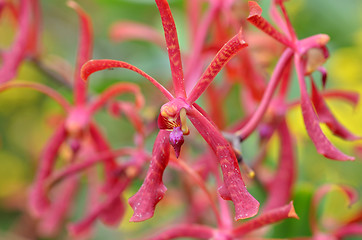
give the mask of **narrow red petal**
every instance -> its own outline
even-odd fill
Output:
[[[152,158],[150,163],[150,167],[147,173],[147,175],[141,187],[137,193],[133,196],[128,201],[130,205],[133,209],[134,213],[130,221],[137,222],[146,220],[150,218],[154,215],[155,208],[158,202],[163,198],[164,194],[167,189],[164,185],[162,179],[163,173],[168,163],[169,159],[170,150],[169,135],[171,133],[165,130],[160,130],[156,139],[155,142],[152,154]]]
[[[41,26],[42,22],[41,15],[41,6],[39,2],[39,0],[31,0],[32,14],[32,22],[30,31],[28,39],[28,43],[27,50],[28,54],[35,57],[39,56],[41,53],[42,48],[41,37]]]
[[[119,95],[126,93],[132,93],[135,95],[135,99],[136,105],[138,108],[142,107],[144,104],[144,98],[141,92],[139,87],[135,84],[131,83],[119,83],[113,85],[102,92],[94,102],[92,102],[89,108],[91,112],[95,112],[109,100]]]
[[[334,135],[338,136],[346,140],[351,140],[349,141],[356,140],[360,139],[362,138],[353,134],[349,131],[341,124],[337,121],[337,120],[333,115],[318,90],[314,83],[314,81],[311,81],[312,89],[312,101],[316,111],[318,115],[319,121],[326,124],[331,131],[332,131]]]
[[[110,110],[113,114],[117,115],[123,113],[133,125],[137,132],[138,133],[142,136],[144,136],[145,132],[145,127],[143,121],[143,119],[137,110],[136,111],[134,110],[138,108],[134,104],[126,102],[115,102],[110,106],[111,110]]]
[[[349,236],[353,236],[358,237],[356,236],[362,237],[362,226],[361,222],[360,224],[354,223],[356,224],[351,224],[344,226],[337,230],[335,234],[334,234],[337,238],[338,239],[344,239]]]
[[[319,121],[307,92],[306,87],[304,80],[304,73],[302,64],[299,56],[295,56],[295,64],[299,82],[301,94],[301,103],[302,113],[306,129],[316,148],[318,152],[326,157],[331,159],[343,161],[350,160],[354,160],[354,158],[343,153],[334,146],[326,137],[322,131],[319,125]]]
[[[290,203],[286,205],[269,211],[253,219],[246,222],[239,227],[233,230],[233,233],[234,237],[239,237],[254,230],[259,229],[264,226],[272,224],[288,218],[294,218],[299,219],[299,218],[296,213],[293,204],[293,202],[290,202]]]
[[[47,195],[46,182],[47,178],[51,175],[56,159],[59,149],[62,144],[66,138],[67,133],[63,122],[57,129],[49,140],[47,145],[44,149],[40,162],[38,169],[36,178],[34,183],[30,191],[29,202],[31,211],[35,216],[39,216],[46,211],[50,204]]]
[[[247,19],[248,21],[258,28],[263,31],[267,34],[286,46],[293,48],[295,47],[293,43],[290,40],[277,30],[266,20],[261,16],[262,12],[261,8],[257,3],[253,1],[249,1],[249,9],[250,13]]]
[[[166,41],[167,49],[169,57],[170,64],[173,82],[176,97],[182,97],[186,98],[186,95],[184,83],[184,79],[182,66],[181,55],[179,46],[177,33],[175,23],[167,0],[155,0],[160,13]]]
[[[81,73],[81,78],[85,81],[87,81],[88,77],[95,72],[107,69],[119,68],[123,68],[128,69],[137,73],[144,77],[151,82],[154,86],[158,88],[168,100],[172,100],[174,98],[170,92],[166,89],[157,81],[153,78],[141,70],[134,66],[128,63],[120,61],[114,60],[105,59],[102,59],[98,60],[91,60],[87,62],[82,66]]]
[[[86,236],[90,233],[95,222],[100,217],[106,224],[114,226],[118,224],[122,218],[124,214],[125,209],[123,203],[120,199],[120,195],[123,191],[125,186],[125,182],[120,182],[116,185],[115,185],[111,192],[105,200],[92,208],[91,212],[87,214],[85,218],[79,222],[68,225],[68,229],[71,234],[72,235],[77,237]],[[113,212],[111,210],[113,207]]]
[[[93,33],[92,26],[90,18],[87,14],[76,2],[72,1],[68,1],[67,3],[69,7],[73,8],[79,16],[80,24],[80,31],[79,44],[75,69],[75,96],[74,96],[76,104],[84,104],[87,98],[86,93],[87,89],[86,82],[82,81],[80,74],[81,69],[82,65],[88,61],[91,57],[92,53],[93,37]]]
[[[184,237],[189,237],[197,239],[213,239],[214,233],[214,229],[211,228],[206,226],[193,224],[186,224],[182,225],[178,225],[170,228],[148,239],[149,240],[171,239],[179,238]]]
[[[118,22],[113,24],[111,27],[110,32],[110,39],[116,42],[120,42],[130,40],[141,40],[151,42],[163,48],[167,47],[165,45],[164,38],[161,33],[160,33],[155,29],[154,29],[149,26],[140,23],[132,22],[125,22],[121,21],[123,22]]]
[[[13,43],[9,50],[3,53],[2,60],[2,65],[0,68],[0,83],[6,82],[12,79],[16,76],[18,68],[26,54],[26,50],[28,42],[27,42],[30,30],[30,26],[29,22],[31,10],[30,1],[28,0],[21,0],[19,4],[20,8],[19,17],[19,25],[18,30]]]
[[[330,98],[335,98],[343,100],[349,102],[354,107],[356,107],[358,105],[360,96],[358,92],[343,90],[327,90],[322,93],[323,97]]]
[[[21,81],[13,81],[15,82],[10,82],[2,84],[0,84],[0,92],[10,89],[15,88],[28,88],[36,90],[45,94],[55,100],[61,106],[62,106],[65,111],[69,111],[70,109],[70,105],[65,98],[56,91],[51,88],[41,84],[37,83]]]
[[[281,206],[285,204],[290,200],[292,192],[292,188],[294,184],[296,177],[296,164],[294,155],[293,144],[293,139],[286,123],[284,119],[278,128],[278,132],[280,140],[280,144],[278,170],[276,171],[275,176],[268,190],[269,196],[264,206],[264,210],[267,211]]]
[[[42,236],[53,237],[57,235],[59,231],[61,226],[67,215],[73,202],[72,201],[76,194],[78,188],[79,178],[73,177],[64,182],[61,187],[56,193],[56,197],[50,207],[48,211],[45,212],[41,219],[39,226],[39,230]]]
[[[89,131],[96,150],[100,152],[107,152],[111,151],[110,143],[104,138],[102,133],[98,127],[98,126],[93,123],[91,123],[89,127]],[[104,160],[106,183],[107,182],[105,191],[106,190],[107,191],[112,188],[116,181],[117,181],[117,177],[113,175],[115,174],[114,173],[117,168],[117,164],[114,158],[110,157]]]
[[[235,207],[235,219],[237,220],[251,217],[257,214],[259,206],[259,202],[248,192],[242,178],[237,160],[231,147],[219,131],[199,112],[193,107],[187,114],[192,123],[212,149],[216,155],[220,164],[223,173],[224,183],[219,190],[221,197],[227,200],[232,200]]]
[[[191,104],[195,102],[207,88],[211,83],[227,62],[243,48],[247,46],[247,43],[243,39],[241,31],[231,39],[221,48],[208,67],[202,75],[192,90],[187,100]]]

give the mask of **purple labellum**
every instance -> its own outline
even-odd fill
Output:
[[[181,127],[175,127],[172,132],[171,132],[169,136],[170,142],[174,149],[176,154],[176,158],[178,158],[180,153],[181,147],[184,142],[183,133],[181,129]]]

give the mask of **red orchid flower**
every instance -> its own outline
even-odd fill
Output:
[[[179,224],[168,229],[148,239],[150,240],[165,239],[173,239],[181,237],[190,237],[200,239],[216,239],[220,240],[237,239],[241,239],[248,234],[250,234],[254,231],[264,227],[288,218],[292,218],[299,219],[299,218],[294,209],[293,202],[274,209],[268,211],[255,218],[243,223],[239,226],[229,229],[216,229],[211,227],[198,224]],[[263,239],[262,237],[257,239]]]
[[[39,47],[40,21],[40,8],[38,0],[20,0],[18,4],[16,5],[11,2],[3,2],[0,7],[0,13],[7,7],[10,9],[16,20],[18,25],[18,30],[15,37],[11,47],[7,51],[2,51],[0,57],[2,60],[2,64],[0,67],[0,83],[4,83],[14,78],[21,63],[26,57],[35,57],[40,51]]]
[[[144,77],[160,90],[169,101],[161,107],[158,122],[160,130],[154,145],[150,167],[144,182],[139,191],[128,200],[134,210],[134,214],[130,221],[142,221],[152,217],[157,203],[161,200],[166,189],[162,181],[162,175],[168,163],[170,151],[169,150],[170,143],[174,148],[177,157],[179,156],[180,150],[184,140],[183,135],[190,134],[186,121],[187,116],[192,123],[212,149],[216,155],[221,166],[224,178],[224,184],[219,188],[219,192],[222,198],[233,201],[236,213],[235,220],[251,217],[255,215],[258,210],[259,204],[248,192],[242,179],[237,160],[231,147],[213,123],[203,114],[205,112],[195,102],[211,83],[222,68],[238,51],[247,46],[240,32],[226,43],[217,54],[211,63],[202,75],[188,96],[186,94],[182,66],[180,50],[174,21],[167,0],[155,0],[161,16],[169,58],[175,95],[172,94],[153,78],[136,67],[125,62],[105,59],[101,60],[92,60],[83,65],[81,75],[84,80],[88,79],[89,75],[97,71],[112,68],[125,68],[133,71]]]
[[[31,189],[29,198],[31,211],[33,215],[44,220],[40,225],[41,231],[46,235],[53,235],[57,230],[60,223],[65,216],[76,193],[77,187],[80,179],[77,176],[69,178],[57,189],[59,196],[54,202],[49,201],[48,193],[52,185],[53,172],[58,154],[62,145],[67,141],[72,152],[69,168],[76,162],[83,153],[88,151],[87,158],[89,158],[89,153],[110,152],[110,145],[104,137],[97,124],[92,121],[92,116],[105,104],[113,98],[124,93],[131,93],[135,95],[135,104],[133,108],[134,111],[141,108],[144,102],[143,97],[138,86],[131,83],[123,83],[115,84],[107,89],[99,96],[92,101],[88,101],[87,94],[87,85],[80,77],[80,70],[82,65],[91,58],[92,40],[92,28],[90,20],[88,16],[81,7],[73,1],[69,1],[68,5],[76,11],[79,16],[81,33],[80,32],[79,48],[76,66],[74,84],[74,104],[72,105],[63,97],[52,89],[41,84],[29,82],[10,82],[0,85],[0,92],[12,88],[30,88],[44,93],[52,98],[60,104],[67,115],[65,119],[61,121],[43,151],[36,178]],[[124,181],[119,179],[115,172],[120,169],[115,161],[115,155],[102,158],[105,169],[105,183],[101,190],[107,194],[105,202],[100,204],[95,201],[91,202],[92,208],[88,210],[94,214],[85,219],[86,223],[75,225],[71,228],[75,234],[88,231],[93,222],[100,216],[106,224],[113,225],[119,222],[123,214],[123,210],[121,208],[123,205],[119,196],[126,186]],[[97,194],[93,194],[99,198],[101,192],[97,190]],[[89,177],[90,181],[97,175]]]
[[[302,238],[305,239],[321,240],[334,239],[344,239],[350,236],[362,236],[362,224],[361,219],[352,219],[350,222],[349,220],[337,223],[335,223],[333,227],[326,227],[321,225],[323,224],[318,224],[317,214],[317,210],[318,206],[325,195],[334,190],[338,190],[346,196],[348,201],[348,206],[350,206],[358,201],[358,193],[355,189],[348,186],[340,185],[327,184],[318,188],[313,197],[311,206],[310,211],[310,225],[313,236],[312,238]]]
[[[312,80],[311,73],[316,70],[322,72],[323,85],[325,85],[326,73],[321,65],[325,62],[328,57],[328,51],[326,45],[329,40],[328,36],[324,34],[315,35],[302,40],[298,40],[285,9],[283,0],[273,0],[271,10],[271,15],[284,34],[281,33],[276,29],[266,20],[261,16],[262,10],[256,2],[250,1],[249,3],[250,13],[248,21],[287,47],[276,66],[270,81],[258,109],[244,128],[236,133],[241,139],[245,139],[255,128],[261,119],[270,102],[272,96],[276,87],[280,81],[283,69],[291,62],[293,55],[301,93],[301,105],[303,117],[307,131],[317,149],[318,152],[328,158],[342,161],[355,159],[353,157],[346,155],[339,150],[326,138],[319,125],[320,122],[326,122],[328,127],[332,130],[333,133],[347,140],[355,140],[360,138],[351,133],[339,124],[329,110],[315,87],[313,91],[312,102],[308,95],[304,76],[310,76]],[[283,13],[284,21],[276,9],[276,5],[279,5]],[[287,82],[283,81],[282,89],[286,89]]]

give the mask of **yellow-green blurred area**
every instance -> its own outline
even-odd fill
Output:
[[[64,114],[55,101],[39,93],[29,89],[11,89],[0,93],[0,240],[3,235],[11,239],[10,234],[15,234],[21,227],[21,221],[30,222],[27,212],[27,190],[33,181],[39,157],[59,118]],[[329,43],[330,57],[326,64],[328,75],[327,89],[339,89],[356,91],[362,94],[362,0],[333,1],[329,0],[290,0],[285,3],[298,36],[302,38],[319,33],[328,34],[331,38]],[[362,141],[348,142],[335,138],[323,124],[322,129],[335,145],[344,152],[357,158],[354,162],[340,162],[327,159],[317,153],[305,130],[300,108],[297,108],[288,113],[288,122],[295,138],[297,147],[295,151],[298,162],[298,180],[294,190],[293,198],[300,221],[288,220],[276,226],[267,236],[278,238],[309,236],[308,217],[311,199],[315,191],[324,184],[341,184],[353,187],[362,196],[362,151],[356,151],[356,147],[362,146]],[[135,65],[166,85],[170,78],[167,54],[157,46],[140,41],[131,41],[120,43],[111,42],[109,38],[109,28],[114,21],[130,20],[148,24],[162,32],[161,22],[154,0],[83,0],[77,2],[91,15],[94,31],[94,47],[93,58],[104,58],[122,60]],[[55,56],[63,59],[74,68],[77,49],[79,28],[77,15],[73,10],[67,7],[64,0],[41,1],[43,23],[42,32],[42,50],[44,57]],[[133,211],[129,208],[118,230],[105,227],[101,223],[97,224],[93,239],[122,239],[130,237],[141,237],[143,233],[149,233],[166,225],[182,214],[185,206],[176,188],[182,184],[180,180],[167,186],[168,190],[164,198],[157,207],[154,218],[142,223],[128,223]],[[89,86],[89,93],[95,95],[113,83],[131,81],[140,85],[147,101],[141,114],[150,119],[156,117],[158,109],[163,103],[159,94],[152,85],[128,70],[103,71],[94,75]],[[94,117],[102,128],[113,147],[132,146],[134,131],[131,124],[123,118],[114,119],[106,111],[102,111]],[[332,218],[339,222],[349,218],[362,207],[362,200],[349,207],[344,195],[335,189],[321,203],[318,214],[320,220]],[[328,105],[339,121],[355,134],[362,136],[362,103],[355,108],[337,100],[327,100]],[[29,62],[25,62],[20,68],[16,79],[43,83],[55,89],[72,102],[72,92],[65,86],[46,75]],[[188,32],[184,0],[168,0],[175,19],[182,51],[188,52]],[[14,34],[13,22],[4,15],[0,17],[0,49],[8,48]],[[259,152],[254,135],[242,145],[245,159],[251,159]],[[266,161],[275,168],[279,148],[277,139],[272,139]],[[77,209],[85,200],[85,194],[80,193],[68,221],[78,221],[83,215]],[[224,108],[229,123],[235,121],[235,113],[238,118],[243,111],[229,105]],[[262,204],[266,194],[254,184],[249,190]],[[127,191],[125,198],[132,196],[137,190],[142,182],[135,182]],[[297,99],[300,92],[295,78],[290,98]],[[269,19],[268,14],[269,0],[260,0],[264,16]],[[238,88],[236,85],[228,101],[239,101]],[[152,150],[154,136],[147,140],[148,151]],[[64,227],[64,232],[57,239],[68,239],[66,231]],[[174,170],[166,169],[166,177],[172,175]]]

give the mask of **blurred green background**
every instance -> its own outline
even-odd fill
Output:
[[[25,215],[26,203],[26,190],[33,180],[38,158],[43,147],[53,130],[52,123],[54,116],[63,114],[61,110],[54,101],[34,91],[21,89],[22,90],[10,90],[0,94],[0,239],[16,229]],[[329,75],[327,87],[351,90],[362,92],[362,1],[358,0],[335,1],[327,0],[289,0],[286,5],[297,34],[301,38],[320,33],[328,34],[332,39],[328,45],[331,55],[326,65]],[[357,157],[355,162],[339,162],[326,159],[317,154],[315,149],[305,131],[299,108],[287,115],[298,144],[298,182],[294,191],[294,203],[301,220],[289,220],[278,225],[269,233],[271,237],[285,237],[308,236],[310,232],[307,219],[312,193],[320,186],[326,183],[343,184],[354,187],[362,195],[362,153],[354,151],[356,146],[362,146],[362,141],[352,143],[339,140],[326,131],[327,137],[343,151]],[[116,43],[109,41],[109,28],[114,21],[129,20],[146,23],[162,31],[160,18],[153,0],[84,0],[78,2],[92,18],[94,29],[94,58],[106,58],[123,60],[135,65],[163,83],[167,82],[170,76],[167,54],[152,44],[139,41]],[[43,18],[43,51],[45,55],[57,55],[69,62],[70,66],[74,66],[78,39],[78,19],[74,11],[67,7],[64,0],[41,1]],[[119,231],[98,225],[93,239],[120,239],[131,236],[137,236],[144,231],[165,225],[176,216],[182,214],[183,204],[171,197],[173,187],[169,186],[168,200],[163,200],[158,207],[154,218],[143,223],[127,223],[133,211],[129,208]],[[89,93],[98,93],[113,83],[120,81],[130,81],[138,83],[142,88],[147,100],[144,114],[154,114],[162,104],[157,91],[147,82],[129,71],[104,71],[94,75],[90,84]],[[127,120],[110,118],[107,113],[101,112],[95,116],[114,147],[129,146],[133,137],[133,129]],[[328,195],[319,210],[322,217],[334,217],[338,219],[346,219],[362,207],[361,200],[348,209],[346,199],[337,191]],[[362,135],[362,107],[360,103],[355,110],[346,104],[334,101],[327,101],[333,112],[341,122],[356,134]],[[72,95],[69,89],[54,81],[35,69],[31,63],[24,63],[21,67],[17,79],[41,82],[56,89],[70,100]],[[188,51],[187,29],[184,0],[169,0],[171,9],[175,19],[182,50]],[[0,47],[5,48],[11,41],[14,31],[5,20],[0,20]],[[243,145],[246,159],[251,158],[259,151],[255,146],[255,139],[251,138]],[[278,147],[275,140],[267,160],[276,165]],[[225,111],[231,123],[235,109],[226,107]],[[263,15],[267,17],[269,1],[261,0],[260,4],[265,9]],[[263,199],[263,194],[255,187],[250,191]],[[135,184],[127,193],[130,196],[138,189],[139,185]],[[79,213],[75,210],[70,220],[79,219]],[[293,84],[293,94],[299,95],[298,86]],[[154,137],[147,142],[151,152]],[[56,239],[64,239],[68,236],[64,233]],[[76,204],[82,204],[81,196]],[[174,201],[172,206],[167,205],[170,201]],[[230,96],[237,99],[237,94]]]

